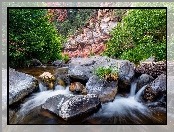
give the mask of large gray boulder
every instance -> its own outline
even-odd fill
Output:
[[[117,63],[118,65],[119,81],[121,85],[121,87],[126,87],[123,85],[130,85],[131,82],[134,76],[134,70],[135,64],[134,64],[127,60],[118,60],[109,58],[104,56],[105,57],[99,56],[92,56],[89,58],[72,58],[69,64],[69,69],[68,73],[71,78],[82,80],[87,82],[92,75],[93,77],[93,72],[97,67],[101,67],[116,66]]]
[[[37,90],[38,90],[38,83],[37,79],[27,74],[16,71],[13,69],[9,68],[9,103],[8,101],[9,105],[10,105],[21,100],[22,99],[26,96]]]
[[[96,94],[98,95],[101,102],[104,102],[113,101],[117,93],[118,89],[118,81],[113,81],[109,82],[105,80],[99,78],[98,76],[94,75],[93,76],[89,78],[89,80],[86,84],[86,88],[88,93],[91,94]]]
[[[165,74],[160,74],[162,75],[158,76],[155,80],[145,87],[144,91],[143,92],[143,98],[145,101],[152,102],[159,101],[166,102],[166,81],[167,79]]]
[[[43,109],[50,111],[52,113],[57,114],[55,115],[59,116],[65,120],[68,120],[83,114],[85,114],[92,111],[97,109],[100,105],[100,102],[97,95],[93,94],[83,95],[74,95],[68,94],[62,95],[60,94],[49,98],[42,106],[42,110]]]

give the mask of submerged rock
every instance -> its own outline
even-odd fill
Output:
[[[13,104],[13,103],[17,102],[22,99],[26,96],[37,90],[38,90],[38,83],[37,79],[27,74],[16,71],[13,69],[9,68],[9,105]]]
[[[52,113],[57,114],[55,115],[59,116],[65,120],[68,120],[81,115],[92,111],[97,109],[98,106],[100,106],[100,102],[97,95],[93,94],[83,95],[62,95],[60,94],[49,98],[42,106],[42,110],[43,109],[50,111]]]
[[[131,82],[134,76],[134,69],[135,65],[129,61],[127,60],[120,60],[112,59],[107,57],[97,56],[93,56],[89,58],[72,58],[69,64],[69,70],[68,72],[70,77],[76,79],[82,80],[87,82],[92,75],[93,77],[93,72],[96,68],[101,67],[116,66],[118,63],[118,69],[119,77],[120,87],[124,87],[123,88],[128,85],[130,85]]]
[[[150,102],[161,101],[165,103],[166,101],[166,79],[167,81],[166,75],[162,74],[159,76],[152,82],[148,85],[146,87],[144,91],[143,92],[143,96],[144,100]]]
[[[93,75],[86,84],[86,88],[88,93],[91,94],[96,94],[98,95],[101,102],[113,101],[117,93],[118,89],[118,81],[111,81],[109,82],[105,80],[99,78],[98,76],[94,75]]]

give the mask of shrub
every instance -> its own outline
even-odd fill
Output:
[[[118,24],[110,33],[113,37],[110,39],[106,45],[107,48],[104,54],[110,57],[126,59],[130,60],[136,63],[140,62],[142,59],[146,59],[152,55],[156,55],[154,56],[159,60],[167,59],[166,58],[166,27],[166,9],[131,9],[133,10],[129,10],[127,15],[123,17],[122,22],[118,23]]]
[[[102,79],[108,80],[109,81],[114,80],[118,80],[118,66],[117,65],[115,66],[103,67],[99,67],[94,70],[93,74],[97,75],[98,76]]]
[[[26,66],[27,60],[29,60],[33,58],[39,59],[41,62],[45,62],[49,60],[53,60],[62,59],[61,51],[62,49],[62,44],[65,39],[62,35],[58,34],[57,30],[53,26],[49,21],[49,17],[47,15],[46,17],[47,11],[48,10],[40,9],[9,9],[9,51],[10,67],[17,67]]]

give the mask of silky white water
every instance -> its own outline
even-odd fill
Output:
[[[53,96],[60,94],[71,94],[71,92],[69,90],[69,86],[66,87],[66,89],[63,87],[59,85],[58,84],[55,88],[55,90],[51,90],[45,91],[43,85],[38,85],[42,87],[40,88],[42,92],[32,94],[32,96],[28,99],[27,99],[28,101],[23,104],[22,105],[21,110],[20,108],[20,113],[23,115],[27,114],[29,112],[33,109],[37,107],[38,106],[42,105],[47,99]]]
[[[132,121],[137,123],[137,124],[141,122],[142,117],[150,117],[151,115],[150,111],[149,110],[146,106],[139,102],[138,103],[140,97],[142,93],[145,88],[146,87],[142,87],[135,95],[136,87],[136,83],[132,83],[130,91],[129,97],[124,97],[118,94],[116,96],[113,102],[109,102],[109,103],[102,104],[102,109],[101,109],[93,116],[96,117],[102,117],[107,118],[107,121],[112,120],[112,122],[117,123],[123,123],[127,121],[125,120],[134,120]]]

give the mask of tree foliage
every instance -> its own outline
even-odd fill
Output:
[[[12,67],[21,66],[25,66],[28,60],[32,59],[33,58],[39,59],[40,61],[44,62],[51,59],[52,60],[61,59],[61,52],[62,44],[65,39],[61,36],[49,21],[50,17],[46,16],[47,12],[47,10],[43,9],[9,9],[9,50],[10,66]]]
[[[136,64],[140,62],[138,61],[144,60],[151,56],[155,56],[157,60],[161,60],[166,59],[166,10],[164,9],[131,9],[133,10],[129,10],[127,15],[123,17],[122,22],[118,23],[117,27],[112,30],[111,33],[113,37],[109,40],[107,44],[107,48],[105,52],[105,55],[114,57],[116,58],[127,59],[136,63]]]

